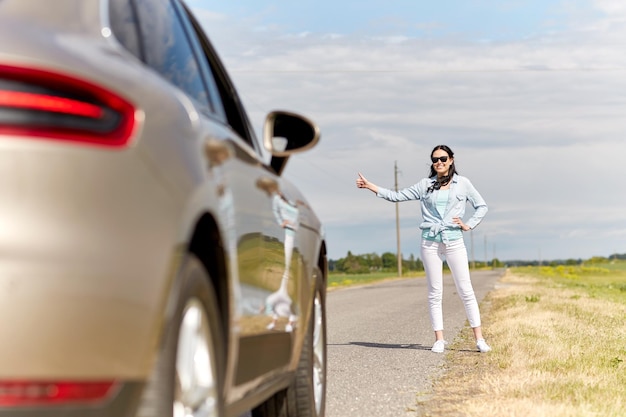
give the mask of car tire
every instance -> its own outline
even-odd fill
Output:
[[[189,255],[179,274],[178,289],[176,299],[171,305],[171,318],[165,332],[162,347],[152,374],[146,386],[137,417],[219,416],[223,415],[222,382],[223,373],[219,368],[224,361],[222,334],[217,308],[217,301],[206,272],[202,265],[193,255]]]
[[[321,270],[317,268],[315,277],[317,284],[312,310],[295,377],[290,386],[285,390],[280,391],[252,412],[253,417],[323,417],[325,413],[326,387],[326,327],[325,290],[321,277]]]

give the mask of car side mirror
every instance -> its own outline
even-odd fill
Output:
[[[273,111],[267,115],[264,126],[263,136],[265,148],[274,156],[289,156],[294,153],[304,151],[313,147],[320,139],[319,129],[313,122],[302,116],[297,114],[283,111]]]
[[[263,139],[264,147],[272,154],[272,160],[271,164],[275,171],[280,175],[286,164],[288,157],[295,153],[306,151],[316,145],[320,138],[320,134],[318,126],[308,119],[298,114],[282,111],[273,111],[267,115],[264,126],[263,135]]]

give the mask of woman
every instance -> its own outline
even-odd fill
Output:
[[[489,209],[482,197],[467,178],[459,175],[455,168],[453,152],[447,145],[440,145],[435,147],[431,153],[431,164],[429,177],[421,180],[415,185],[396,192],[376,185],[370,182],[360,173],[356,183],[357,187],[369,189],[379,197],[392,202],[420,200],[423,220],[420,226],[422,233],[421,255],[427,277],[429,307],[432,326],[435,334],[435,342],[431,350],[437,353],[443,353],[446,345],[443,334],[442,296],[443,290],[443,256],[447,261],[459,295],[463,302],[469,323],[473,330],[479,352],[487,352],[491,350],[482,335],[480,315],[478,305],[471,282],[467,252],[461,232],[470,230],[478,225]],[[473,205],[475,212],[467,222],[463,221],[467,200]]]

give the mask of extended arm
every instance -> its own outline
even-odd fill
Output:
[[[359,177],[356,182],[358,188],[365,188],[370,190],[376,194],[379,197],[391,202],[400,202],[414,200],[421,200],[420,184],[416,184],[398,191],[394,191],[383,187],[380,187],[368,181],[363,175],[359,173]]]

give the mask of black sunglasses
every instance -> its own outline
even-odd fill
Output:
[[[448,158],[448,156],[442,156],[440,157],[431,157],[431,160],[433,164],[437,163],[437,161],[440,161],[444,163],[447,162]]]

